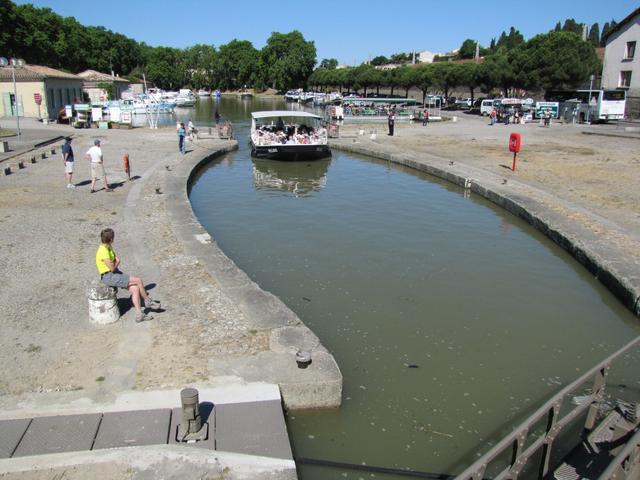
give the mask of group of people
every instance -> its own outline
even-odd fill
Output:
[[[104,185],[105,192],[112,192],[113,190],[108,182],[107,175],[104,165],[104,157],[102,152],[100,139],[95,139],[94,144],[86,153],[86,159],[90,161],[91,169],[91,186],[90,193],[96,192],[96,183],[98,178],[102,178]],[[65,170],[65,174],[67,181],[67,188],[77,188],[72,179],[75,167],[75,160],[71,137],[66,137],[65,142],[62,147],[62,153]],[[128,180],[131,180],[130,173],[130,166],[129,155],[123,156],[123,168]]]
[[[258,145],[285,144],[315,144],[321,142],[321,133],[312,127],[304,125],[285,125],[280,117],[275,125],[265,125],[257,126],[254,135],[254,142]]]

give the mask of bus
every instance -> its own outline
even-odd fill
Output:
[[[609,120],[621,120],[624,118],[626,103],[626,91],[622,90],[575,90],[571,91],[552,91],[548,92],[544,99],[548,102],[559,102],[559,116],[570,122],[578,121],[582,123],[591,122],[605,122]]]

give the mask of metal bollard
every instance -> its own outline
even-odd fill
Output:
[[[54,154],[55,156],[56,152],[55,148],[51,148],[51,149],[50,151],[53,156]]]
[[[31,163],[34,164],[36,163],[36,158],[37,157],[33,156],[31,158]]]
[[[18,164],[18,168],[20,169],[24,169],[25,167],[25,166],[23,161],[19,161]]]
[[[46,153],[44,152],[41,153],[41,158],[44,159],[48,158],[46,157]]]
[[[197,389],[193,388],[186,388],[181,391],[182,415],[182,421],[178,428],[177,440],[183,442],[205,440],[208,434],[208,424],[202,424],[202,418],[199,409],[199,394]]]

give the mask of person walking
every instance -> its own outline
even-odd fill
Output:
[[[428,126],[429,120],[429,113],[428,109],[424,109],[423,114],[423,126]]]
[[[178,130],[178,144],[180,153],[184,154],[186,153],[185,146],[185,128],[184,123],[180,123],[180,127]]]
[[[67,180],[67,188],[75,188],[75,186],[72,182],[72,178],[74,165],[74,154],[71,145],[72,137],[66,137],[65,142],[62,147],[62,151],[65,168],[65,173]]]
[[[86,153],[86,158],[91,161],[91,172],[92,180],[90,192],[94,194],[96,182],[98,176],[102,177],[105,187],[105,192],[111,192],[114,190],[110,188],[103,162],[103,154],[101,148],[101,141],[98,139],[94,139],[94,146],[89,149]]]
[[[552,117],[551,111],[548,107],[544,112],[544,125],[545,127],[549,127],[551,120],[551,115]]]
[[[193,141],[194,137],[195,129],[195,127],[191,119],[189,119],[187,128],[188,132],[188,136],[190,141]]]
[[[96,264],[100,277],[102,283],[111,287],[124,288],[128,289],[131,294],[131,299],[136,311],[136,322],[139,323],[144,321],[154,319],[151,315],[143,313],[141,298],[147,309],[156,308],[160,308],[160,302],[151,298],[145,288],[142,279],[138,277],[132,276],[119,270],[121,261],[113,249],[113,243],[115,236],[113,229],[107,228],[101,231],[100,238],[101,242],[96,252]]]
[[[497,116],[497,112],[495,108],[493,108],[490,113],[490,125],[492,126],[496,124]]]

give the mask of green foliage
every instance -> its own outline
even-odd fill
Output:
[[[151,80],[159,87],[165,89],[176,89],[182,87],[187,82],[186,73],[183,62],[183,57],[182,52],[178,49],[166,47],[154,47],[156,48],[147,47],[145,50],[146,76]]]
[[[583,31],[583,26],[584,25],[577,22],[572,18],[570,18],[565,20],[564,25],[563,23],[562,31],[575,33],[579,35],[582,35]]]
[[[113,99],[114,96],[113,91],[113,83],[109,82],[101,82],[96,84],[96,88],[100,89],[105,91],[106,95],[106,99],[109,100]]]
[[[337,68],[338,64],[337,58],[336,60],[335,58],[327,59],[326,58],[321,61],[320,66],[322,68],[333,69]]]
[[[385,56],[380,55],[373,58],[370,62],[371,65],[376,66],[383,65],[391,63],[389,58]]]
[[[496,44],[496,48],[504,47],[507,50],[511,50],[523,44],[524,42],[524,38],[522,34],[517,30],[513,27],[511,27],[508,35],[503,31],[499,38]]]
[[[216,64],[216,57],[217,53],[213,45],[197,44],[186,49],[183,54],[188,78],[189,76],[189,84],[196,89],[206,88],[210,89],[213,87],[215,79],[214,75]]]
[[[243,88],[245,85],[252,86],[254,82],[259,80],[259,67],[260,63],[259,52],[253,46],[251,42],[234,39],[227,44],[220,46],[215,65],[215,71],[218,86],[223,89],[236,89]]]
[[[399,64],[411,62],[412,60],[412,55],[409,53],[394,53],[390,58],[390,62],[388,63],[395,63]]]
[[[596,21],[591,27],[589,31],[588,38],[588,39],[595,47],[599,46],[600,42],[600,32],[599,25]]]
[[[463,59],[471,59],[475,57],[476,47],[476,41],[472,39],[466,39],[462,44],[459,50],[458,54],[458,58]]]
[[[306,41],[299,31],[295,30],[286,34],[274,32],[269,38],[266,45],[261,52],[262,67],[266,73],[266,83],[281,91],[297,87],[303,86],[312,72],[316,61],[316,49],[313,41]]]

